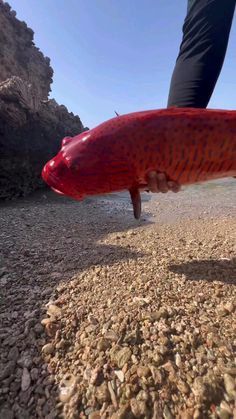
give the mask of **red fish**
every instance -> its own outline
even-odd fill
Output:
[[[46,183],[57,192],[79,200],[92,195],[105,194],[129,189],[133,205],[135,218],[139,218],[141,211],[140,189],[147,189],[147,174],[151,171],[166,173],[167,180],[175,181],[182,185],[197,183],[219,178],[236,176],[236,111],[183,108],[170,108],[132,113],[116,117],[103,123],[96,127],[77,136],[64,138],[61,149],[57,155],[44,166],[42,176]]]

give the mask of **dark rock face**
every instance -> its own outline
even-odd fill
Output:
[[[0,108],[0,199],[11,199],[15,197],[25,196],[34,190],[45,186],[41,178],[41,172],[43,165],[59,151],[62,138],[66,136],[73,136],[85,130],[78,116],[68,112],[65,106],[57,104],[55,100],[48,100],[53,71],[50,65],[50,60],[46,57],[33,45],[33,32],[25,23],[18,20],[8,4],[0,0]]]

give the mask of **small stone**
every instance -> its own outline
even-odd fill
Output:
[[[27,390],[23,391],[22,390],[19,394],[20,402],[25,405],[27,405],[30,399],[32,391],[32,387],[29,387]]]
[[[89,324],[90,323],[94,325],[97,325],[99,323],[98,319],[93,316],[95,315],[89,314],[88,317]]]
[[[86,408],[84,412],[85,412],[86,417],[87,417],[94,412],[94,408],[93,407],[89,407],[87,408]]]
[[[150,365],[150,368],[151,372],[155,385],[160,384],[164,383],[163,382],[163,375],[160,370],[156,367],[152,365]]]
[[[53,304],[50,304],[47,310],[47,314],[50,316],[54,316],[58,318],[60,318],[62,314],[62,309],[59,307]]]
[[[41,324],[44,326],[52,321],[51,320],[48,316],[48,318],[45,318],[41,320]]]
[[[134,398],[133,397],[130,401],[130,404],[131,410],[134,416],[138,418],[143,417],[143,416],[146,417],[147,413],[147,406],[145,401],[139,401]]]
[[[196,377],[193,384],[192,390],[195,396],[201,400],[203,400],[207,395],[207,390],[206,386],[203,381],[203,378],[201,377]]]
[[[140,297],[134,297],[133,300],[134,303],[138,303],[143,307],[149,304],[150,302],[150,298]]]
[[[37,335],[38,335],[42,334],[44,330],[41,324],[37,324],[34,326],[34,330]]]
[[[45,331],[48,336],[54,338],[56,334],[59,329],[59,324],[53,321],[50,321],[45,324]]]
[[[17,361],[17,365],[21,367],[21,368],[25,368],[29,369],[32,365],[33,361],[32,362],[32,358],[29,352],[27,351],[23,352],[22,352],[20,357]]]
[[[221,408],[216,412],[218,413],[218,417],[221,419],[231,419],[232,417],[232,413],[231,415],[228,411]]]
[[[225,411],[231,416],[233,412],[232,411],[231,407],[229,405],[226,401],[222,401],[220,405],[220,409],[223,411]]]
[[[176,353],[175,358],[175,363],[178,368],[180,368],[182,364],[182,362],[181,357],[179,353]]]
[[[136,356],[132,354],[131,359],[133,364],[138,364],[138,360]]]
[[[13,374],[15,367],[16,364],[15,361],[9,361],[6,365],[5,364],[0,372],[0,381],[1,381],[6,378],[10,376],[12,374]]]
[[[193,419],[202,419],[202,413],[201,412],[198,408],[194,410]]]
[[[96,367],[91,370],[90,383],[91,384],[95,386],[97,386],[101,384],[103,380],[103,373],[102,368],[98,367]]]
[[[230,396],[236,396],[236,392],[235,389],[236,387],[234,378],[228,374],[224,374],[224,383],[226,391]]]
[[[98,350],[101,351],[106,351],[111,345],[108,339],[104,338],[100,338],[98,341],[97,346]]]
[[[193,409],[187,409],[189,410],[181,411],[179,417],[179,418],[184,419],[192,419],[193,417]]]
[[[131,415],[133,416],[131,412],[130,411],[130,407],[128,403],[126,403],[126,404],[120,407],[119,408],[115,413],[113,413],[110,419],[126,419],[131,418],[130,414]]]
[[[150,369],[148,368],[150,367],[143,366],[139,366],[137,369],[137,373],[138,377],[148,377],[151,373]]]
[[[117,376],[121,383],[125,382],[124,381],[124,374],[122,370],[114,370],[115,375]]]
[[[164,419],[172,419],[174,418],[168,406],[166,405],[165,404],[163,411],[163,415]]]
[[[164,319],[168,317],[168,311],[164,308],[162,308],[158,311],[157,311],[150,313],[150,317],[151,321],[158,321],[162,318],[164,318]]]
[[[104,333],[104,338],[110,340],[114,342],[117,342],[119,338],[117,334],[117,332],[116,334],[113,330],[109,330]]]
[[[228,303],[224,304],[224,309],[229,313],[233,313],[235,309],[235,304],[232,302],[226,302]]]
[[[8,354],[8,360],[17,361],[17,360],[19,356],[19,352],[17,347],[15,346],[11,348]]]
[[[30,373],[32,381],[37,381],[39,374],[39,372],[37,368],[32,368],[34,369],[31,369]]]
[[[108,388],[110,395],[111,401],[115,409],[119,408],[118,407],[118,403],[117,399],[116,394],[113,388],[112,382],[108,381],[107,386],[108,384]]]
[[[64,376],[60,383],[59,388],[59,395],[60,401],[64,403],[68,402],[74,393],[76,386],[76,379],[74,375],[72,374]]]
[[[115,354],[115,360],[119,368],[123,368],[123,367],[130,359],[132,354],[131,350],[127,347],[124,347]]]
[[[45,345],[42,348],[42,352],[45,354],[52,354],[54,352],[55,348],[53,343],[49,343]]]
[[[93,332],[97,329],[97,325],[91,324],[89,325],[85,328],[86,333],[89,334]]]
[[[187,383],[182,380],[178,380],[177,385],[177,387],[181,393],[185,394],[189,393],[190,389]]]
[[[107,384],[106,382],[103,382],[100,386],[96,387],[95,395],[98,402],[102,404],[103,403],[109,401],[110,401],[110,395]]]
[[[21,389],[22,391],[26,391],[29,387],[31,382],[31,378],[29,372],[27,368],[23,368],[23,371],[21,381]]]
[[[65,348],[66,344],[66,341],[63,339],[62,339],[57,343],[56,344],[56,349],[61,349]]]
[[[145,401],[147,402],[149,398],[148,392],[144,390],[143,390],[139,391],[139,392],[136,397],[136,400],[141,401]]]
[[[101,417],[100,413],[98,412],[100,411],[93,411],[95,412],[91,412],[88,417],[88,419],[100,419]]]

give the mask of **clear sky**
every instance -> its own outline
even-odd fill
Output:
[[[177,55],[182,34],[182,26],[186,11],[187,0],[22,0],[8,0],[20,20],[24,20],[35,32],[35,43],[45,55],[50,57],[54,73],[51,96],[60,104],[66,105],[69,111],[79,115],[84,125],[90,128],[114,116],[114,110],[121,114],[141,110],[159,108],[166,106],[170,80]],[[225,64],[211,101],[208,107],[234,109],[236,100],[236,27],[234,22]]]

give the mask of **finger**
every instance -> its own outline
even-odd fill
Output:
[[[148,177],[148,188],[151,192],[155,193],[159,192],[157,178],[157,173],[153,171],[151,172],[149,172]]]
[[[181,186],[176,182],[172,181],[168,181],[168,189],[175,193],[179,192],[181,188]]]
[[[158,189],[163,193],[169,192],[168,191],[168,183],[166,177],[164,173],[159,173],[155,176],[157,176]]]

